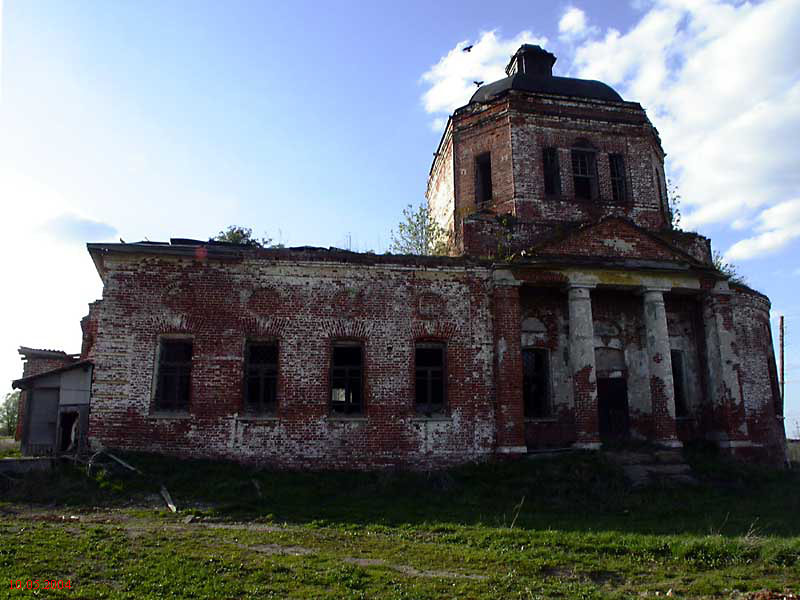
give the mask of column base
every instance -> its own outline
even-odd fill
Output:
[[[655,443],[657,445],[665,448],[676,449],[680,449],[684,446],[682,441],[675,439],[669,439],[665,440],[656,440]]]
[[[495,451],[498,454],[506,454],[504,455],[513,454],[527,454],[527,446],[498,446]]]
[[[725,439],[723,440],[717,440],[718,446],[722,449],[736,448],[747,447],[760,446],[760,444],[755,444],[749,440],[731,440]]]
[[[602,442],[575,442],[572,446],[573,448],[583,450],[599,450],[602,446]]]

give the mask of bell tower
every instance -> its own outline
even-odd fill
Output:
[[[552,71],[557,57],[539,46],[526,44],[520,47],[507,64],[505,78],[479,87],[467,105],[457,109],[448,121],[430,171],[426,195],[433,217],[452,235],[459,253],[478,256],[496,255],[498,234],[506,239],[508,251],[523,251],[562,228],[593,222],[608,216],[619,216],[655,233],[672,230],[664,178],[664,154],[658,133],[639,104],[623,100],[617,92],[603,82],[555,76]]]

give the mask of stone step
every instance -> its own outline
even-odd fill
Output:
[[[684,462],[682,454],[680,450],[673,450],[656,450],[651,452],[637,451],[605,451],[604,454],[611,461],[621,465],[632,464],[651,464],[655,465],[660,464],[683,464]]]
[[[699,482],[692,476],[690,466],[685,464],[665,464],[661,465],[623,465],[623,473],[635,488],[657,482],[679,484],[695,484]]]

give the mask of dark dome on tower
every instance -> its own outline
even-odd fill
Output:
[[[623,102],[622,98],[613,88],[599,81],[553,76],[552,67],[556,60],[556,56],[537,45],[524,44],[513,55],[506,69],[508,77],[480,87],[471,98],[470,102],[486,102],[511,90],[566,96],[616,102]]]

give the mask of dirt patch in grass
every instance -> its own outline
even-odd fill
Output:
[[[344,562],[364,567],[373,566],[380,566],[388,568],[412,577],[430,577],[481,580],[485,580],[489,577],[482,575],[458,573],[457,572],[440,570],[422,570],[406,565],[393,564],[381,559],[376,559],[345,557]]]
[[[313,550],[299,546],[283,546],[276,544],[258,544],[249,546],[243,545],[239,545],[239,547],[256,552],[264,554],[281,555],[301,556],[313,554]]]

